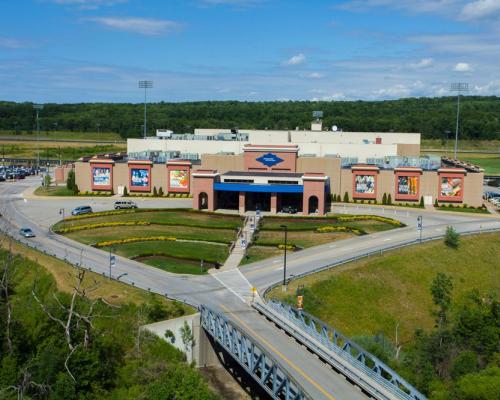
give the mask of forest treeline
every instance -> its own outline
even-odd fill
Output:
[[[456,97],[435,98],[410,98],[387,101],[337,101],[333,102],[319,101],[259,102],[213,101],[174,103],[161,102],[148,104],[148,135],[153,134],[157,128],[170,129],[179,133],[192,132],[195,127],[208,128],[281,129],[309,129],[313,110],[324,111],[324,127],[337,126],[345,131],[421,132],[426,139],[444,139],[447,134],[452,137],[455,131],[456,113]],[[78,104],[46,104],[40,114],[40,126],[42,131],[63,130],[78,132],[117,132],[124,138],[141,136],[143,120],[143,104],[117,103],[82,103]],[[500,139],[500,97],[466,96],[461,103],[461,137],[465,139],[478,140]],[[35,114],[32,103],[0,102],[0,129],[15,132],[35,130]]]

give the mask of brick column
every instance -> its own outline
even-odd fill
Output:
[[[270,209],[271,213],[277,213],[277,193],[271,193],[270,204]]]
[[[245,212],[245,201],[246,199],[245,192],[239,192],[239,213],[242,214]]]
[[[325,184],[327,179],[325,175],[320,173],[306,173],[303,177],[304,192],[303,195],[303,215],[309,215],[309,201],[312,196],[316,197],[318,201],[317,205],[318,213],[321,216],[325,214]]]

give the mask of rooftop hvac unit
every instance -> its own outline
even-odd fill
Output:
[[[175,133],[171,130],[165,129],[157,129],[156,132],[156,136],[159,138],[171,138],[172,134]]]

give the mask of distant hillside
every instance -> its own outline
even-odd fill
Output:
[[[447,129],[454,135],[456,112],[456,97],[443,97],[441,98],[412,98],[389,101],[346,101],[324,102],[293,101],[287,102],[241,102],[233,101],[174,103],[156,103],[148,105],[148,133],[152,134],[156,128],[167,128],[179,132],[192,132],[195,127],[216,128],[229,128],[282,129],[309,128],[313,110],[322,110],[324,114],[324,127],[335,125],[347,131],[384,131],[422,132],[424,138],[444,139]],[[40,122],[42,131],[59,130],[66,130],[78,132],[92,132],[97,130],[97,123],[101,131],[116,132],[123,137],[133,137],[140,136],[143,122],[143,104],[102,103],[85,103],[83,104],[46,104],[40,115]],[[500,139],[500,97],[483,97],[471,96],[463,99],[461,110],[461,138],[466,139]],[[33,130],[35,126],[35,118],[31,103],[0,102],[0,130]]]

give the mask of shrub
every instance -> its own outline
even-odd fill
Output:
[[[387,197],[386,193],[384,193],[382,199],[382,204],[385,205],[387,204]]]
[[[123,192],[123,197],[128,197],[129,195],[127,187],[125,185]]]
[[[434,207],[437,207],[435,208],[439,207],[438,199],[436,198],[434,203]]]
[[[119,222],[107,222],[91,224],[80,225],[64,228],[54,229],[54,232],[59,233],[68,233],[77,231],[94,229],[106,227],[125,226],[143,226],[150,225],[150,222],[146,221],[133,221],[123,222],[117,221]]]
[[[136,237],[106,241],[96,243],[94,246],[98,248],[124,244],[130,243],[150,241],[174,241],[178,240],[174,237],[160,236],[153,236],[151,237]]]
[[[361,235],[366,233],[366,232],[360,229],[352,227],[346,226],[324,226],[316,229],[316,232],[319,233],[341,232],[351,232],[357,235]]]
[[[421,207],[424,207],[424,199],[422,195],[420,198],[419,206]]]
[[[158,195],[159,197],[163,197],[164,195],[163,189],[161,186],[158,191]]]
[[[296,246],[295,245],[291,245],[287,244],[286,249],[288,250],[292,250],[292,251],[296,249]],[[279,244],[278,247],[279,249],[283,250],[285,249],[285,245],[283,244]]]
[[[75,173],[74,169],[71,169],[68,173],[66,184],[67,189],[71,191],[75,194],[78,193],[78,188],[76,184],[76,180]]]
[[[349,203],[349,196],[347,190],[344,195],[343,202],[348,203]]]
[[[459,235],[453,227],[449,226],[448,226],[446,230],[444,241],[446,245],[447,246],[451,248],[457,248],[459,245]]]
[[[378,216],[374,215],[351,215],[347,216],[339,216],[335,219],[340,222],[364,221],[370,220],[387,223],[391,225],[400,227],[405,225],[401,223],[401,222],[391,218]]]
[[[158,192],[156,186],[153,188],[153,197],[158,197]]]
[[[387,203],[388,205],[392,205],[392,201],[391,194],[388,194],[387,199]]]

